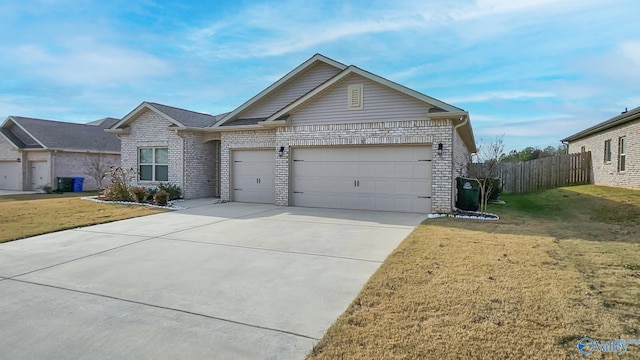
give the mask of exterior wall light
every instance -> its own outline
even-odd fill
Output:
[[[283,146],[281,146],[277,152],[279,157],[282,157],[283,156],[285,151],[285,147]]]
[[[16,161],[19,163],[21,163],[21,158],[17,158]]]
[[[443,144],[441,143],[439,143],[437,147],[437,155],[442,156],[443,152]]]

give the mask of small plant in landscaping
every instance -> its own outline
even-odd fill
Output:
[[[118,167],[112,167],[105,175],[111,178],[111,182],[104,191],[103,195],[107,200],[116,201],[134,201],[130,187],[130,184],[135,174],[135,170],[133,168],[125,169]]]
[[[154,199],[155,194],[159,191],[159,189],[155,187],[151,188],[147,188],[147,193],[148,197],[147,198],[151,200]]]
[[[177,185],[176,185],[169,183],[161,183],[158,185],[158,189],[162,191],[165,191],[168,195],[169,200],[173,200],[178,199],[182,197],[182,192],[181,188]]]
[[[155,204],[161,206],[167,206],[169,198],[169,194],[166,191],[162,190],[158,190],[153,197]]]
[[[141,203],[145,202],[148,198],[148,193],[146,188],[142,187],[135,187],[131,188],[131,194],[135,202]]]

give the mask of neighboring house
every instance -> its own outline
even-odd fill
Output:
[[[416,212],[448,212],[453,209],[454,178],[466,169],[466,163],[476,149],[468,112],[353,66],[348,66],[317,54],[230,113],[215,116],[144,102],[107,131],[118,134],[122,142],[122,166],[138,169],[138,185],[150,185],[166,181],[182,186],[185,197],[220,196],[223,200],[300,206]]]
[[[626,110],[619,115],[568,137],[560,141],[568,144],[568,153],[574,153],[590,151],[592,162],[592,180],[596,184],[636,189],[640,189],[640,107],[630,110]]]
[[[83,188],[88,190],[97,189],[96,180],[90,175],[92,164],[101,163],[119,165],[120,153],[120,142],[116,135],[105,133],[105,129],[118,122],[118,119],[106,118],[86,124],[71,123],[14,116],[9,116],[0,127],[0,189],[15,190],[36,190],[45,186],[57,187],[56,177],[85,177]]]

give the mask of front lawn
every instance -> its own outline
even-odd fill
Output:
[[[166,210],[140,206],[118,205],[99,203],[81,200],[80,196],[96,195],[87,193],[80,194],[76,193],[66,193],[64,194],[32,194],[0,196],[0,243],[31,236],[67,229],[158,213]]]
[[[577,350],[577,341],[585,336],[595,340],[640,339],[640,191],[636,191],[588,185],[517,195],[502,195],[507,205],[494,205],[489,209],[502,217],[494,222],[440,218],[426,221],[404,240],[366,284],[359,295],[309,355],[309,359],[472,359],[532,358],[539,359],[584,358]],[[640,345],[630,345],[624,358],[640,358]],[[594,351],[592,357],[615,356]]]

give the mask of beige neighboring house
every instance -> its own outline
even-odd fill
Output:
[[[476,148],[468,112],[354,66],[349,66],[317,54],[231,112],[214,116],[145,101],[108,130],[121,138],[122,166],[138,168],[138,185],[148,186],[167,181],[181,186],[186,198],[218,196],[227,201],[249,202],[296,206],[414,212],[450,212],[453,207],[455,177],[463,174],[467,159]]]
[[[84,177],[83,189],[92,190],[99,188],[91,174],[91,167],[98,162],[119,165],[120,157],[120,142],[116,135],[105,133],[104,130],[120,120],[107,117],[87,124],[81,124],[13,116],[9,116],[0,127],[0,189],[11,190],[38,190],[45,186],[57,189],[56,177]]]
[[[568,144],[568,153],[574,153],[590,151],[592,160],[592,179],[595,184],[635,189],[640,189],[640,107],[630,110],[626,110],[617,116],[565,138],[562,142]]]

